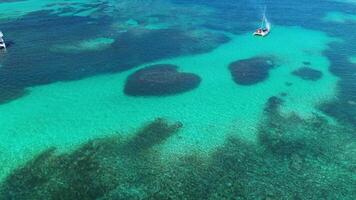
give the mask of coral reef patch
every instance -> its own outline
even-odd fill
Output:
[[[53,148],[48,149],[24,165],[15,170],[0,184],[0,199],[98,199],[102,200],[117,199],[296,199],[353,199],[355,192],[353,175],[355,171],[355,128],[351,126],[330,125],[323,117],[317,116],[312,119],[305,120],[295,116],[284,117],[279,112],[280,99],[273,97],[266,103],[265,116],[258,130],[258,138],[257,143],[243,140],[237,136],[230,136],[223,145],[208,155],[196,153],[178,156],[173,156],[168,159],[161,159],[159,152],[159,145],[173,135],[177,133],[182,125],[178,123],[170,124],[162,119],[158,119],[139,130],[133,137],[125,138],[116,135],[104,138],[92,140],[73,151],[65,154],[57,154]]]
[[[3,87],[0,83],[0,104],[8,103],[9,102],[15,99],[25,96],[27,93],[27,91],[22,89],[19,89],[15,87],[3,84],[5,85]]]
[[[128,77],[124,90],[125,94],[133,96],[155,96],[170,95],[185,92],[193,89],[197,87],[201,81],[200,77],[194,74],[190,73],[183,73],[177,71],[177,66],[166,64],[159,64],[146,67],[137,71]]]
[[[273,62],[271,59],[263,57],[254,57],[256,58],[252,58],[243,60],[239,60],[232,63],[229,66],[230,71],[234,81],[238,84],[241,85],[251,85],[256,84],[263,81],[268,78],[269,72],[269,71],[273,66]]]
[[[304,61],[302,63],[305,65],[309,65],[307,66],[311,65],[311,62],[309,61]]]
[[[322,72],[318,70],[313,69],[309,67],[302,67],[292,72],[292,74],[299,77],[304,80],[308,80],[315,81],[321,78],[322,76]]]
[[[124,139],[116,135],[110,137],[98,139],[88,142],[72,152],[65,154],[60,154],[56,153],[55,148],[49,148],[23,166],[13,172],[0,187],[0,199],[97,199],[106,195],[110,194],[110,191],[124,187],[130,187],[132,191],[136,183],[141,185],[141,181],[148,185],[150,181],[150,171],[155,170],[154,173],[159,172],[152,166],[157,166],[157,164],[153,164],[158,158],[153,148],[161,143],[170,136],[176,133],[181,127],[181,123],[170,124],[165,119],[157,119],[139,130],[133,138],[128,138]]]

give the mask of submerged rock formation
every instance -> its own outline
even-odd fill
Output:
[[[305,120],[295,116],[285,117],[277,111],[281,101],[277,97],[271,97],[266,104],[266,114],[257,131],[257,142],[242,139],[237,135],[228,137],[225,143],[209,154],[197,152],[179,156],[173,153],[170,158],[161,159],[159,145],[179,130],[181,123],[168,124],[165,120],[159,119],[139,130],[133,137],[125,138],[114,135],[106,138],[95,139],[66,154],[55,153],[53,149],[49,149],[24,165],[13,171],[0,185],[0,199],[96,199],[101,200],[124,199],[195,199],[199,200],[216,199],[353,199],[354,193],[355,152],[356,144],[354,140],[355,127],[341,127],[329,124],[326,119],[319,117]]]
[[[12,100],[22,97],[28,94],[28,91],[24,89],[18,88],[11,86],[8,85],[4,86],[0,84],[0,105],[11,101]]]
[[[279,111],[279,107],[283,104],[284,100],[276,96],[273,96],[269,98],[264,109],[264,111],[268,113],[269,114],[277,113]]]
[[[153,171],[152,167],[157,160],[153,155],[155,155],[154,151],[149,151],[177,132],[181,127],[181,123],[169,123],[163,119],[158,119],[148,124],[138,131],[133,138],[125,139],[116,135],[109,137],[98,139],[88,142],[71,152],[64,154],[57,154],[54,148],[50,148],[44,151],[36,157],[17,169],[0,184],[0,199],[84,199],[88,200],[101,198],[111,191],[117,189],[127,186],[129,190],[142,181],[148,185],[149,174]],[[141,175],[147,175],[138,179]],[[153,173],[157,175],[158,170]]]
[[[167,121],[162,118],[159,118],[144,127],[135,134],[135,136],[128,141],[123,145],[122,151],[126,153],[131,153],[135,154],[144,152],[150,149],[156,145],[163,143],[163,142],[171,136],[175,134],[181,127],[182,129],[183,124],[179,122],[172,124],[167,123]]]
[[[292,72],[292,74],[299,77],[304,80],[308,80],[315,81],[321,78],[322,76],[322,72],[318,70],[313,69],[309,67],[302,67]]]
[[[307,61],[306,61],[301,62],[305,65],[309,65],[307,66],[311,65],[311,62]]]
[[[263,81],[268,78],[269,72],[269,70],[273,67],[273,63],[272,60],[264,57],[257,57],[249,59],[239,60],[230,64],[229,68],[235,82],[236,83],[240,85],[252,85]]]
[[[16,170],[0,184],[0,199],[96,199],[101,200],[124,199],[195,199],[199,200],[218,199],[353,199],[355,189],[353,176],[355,169],[353,164],[356,160],[354,136],[355,127],[340,127],[329,124],[325,119],[320,117],[304,120],[296,116],[285,117],[279,114],[277,109],[273,109],[275,113],[268,112],[257,132],[257,142],[242,139],[235,135],[227,138],[225,143],[209,154],[197,152],[179,156],[173,153],[170,158],[164,159],[160,156],[159,144],[178,131],[181,123],[168,124],[165,120],[159,119],[141,129],[131,138],[125,138],[113,135],[107,138],[95,139],[66,154],[55,153],[53,149],[49,149]],[[272,96],[265,106],[277,108],[280,103],[279,99]]]
[[[170,95],[185,92],[193,89],[197,87],[201,81],[200,77],[194,74],[190,73],[183,73],[177,71],[177,66],[166,64],[159,64],[157,65],[153,65],[139,70],[134,73],[128,77],[124,90],[125,94],[133,96],[157,96]]]
[[[293,83],[289,82],[285,82],[285,85],[288,86],[288,87],[293,85]]]

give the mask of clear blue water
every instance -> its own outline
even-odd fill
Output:
[[[8,48],[0,54],[0,199],[261,199],[356,199],[356,139],[356,36],[349,31],[356,28],[356,4],[353,0],[298,1],[265,0],[120,0],[9,0],[0,2],[0,30],[4,33]],[[252,33],[259,26],[264,8],[272,27],[271,33],[265,38],[252,37]]]

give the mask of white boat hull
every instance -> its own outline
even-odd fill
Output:
[[[252,34],[255,36],[260,36],[264,37],[268,35],[270,31],[269,30],[265,30],[267,31],[257,32],[257,31]]]
[[[6,45],[5,41],[1,38],[0,39],[0,49],[6,49]]]
[[[0,49],[6,49],[6,44],[3,38],[3,36],[4,36],[2,32],[0,30]]]

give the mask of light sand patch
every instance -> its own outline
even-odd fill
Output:
[[[356,64],[356,56],[353,56],[349,58],[350,62]]]
[[[62,44],[54,45],[51,49],[51,51],[58,52],[77,53],[79,53],[85,51],[100,51],[105,49],[109,47],[115,40],[110,38],[97,38],[93,39],[85,40],[77,42],[74,44]]]
[[[340,23],[344,23],[348,21],[356,21],[356,15],[343,13],[341,12],[329,12],[323,19],[324,21],[329,22]]]

